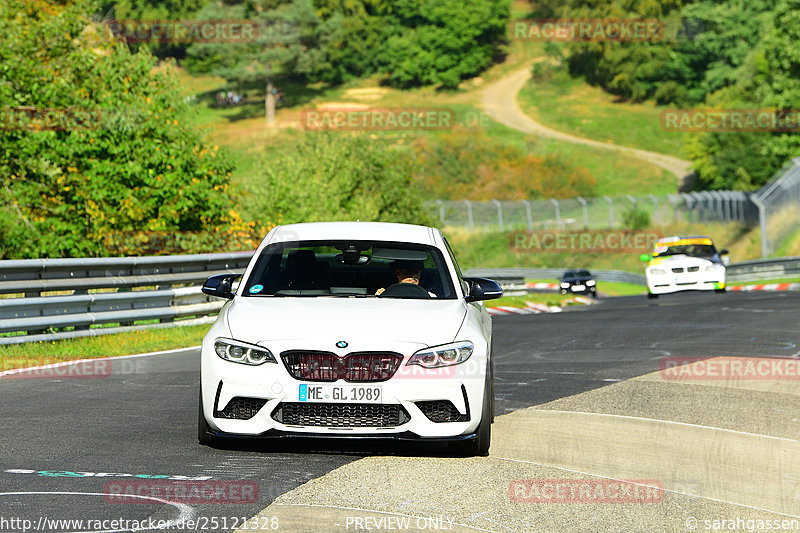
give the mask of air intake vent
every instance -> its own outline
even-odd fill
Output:
[[[255,416],[258,412],[268,401],[264,399],[239,397],[233,397],[223,411],[215,411],[214,418],[224,418],[231,419],[248,420]]]
[[[385,381],[392,377],[399,367],[403,359],[402,355],[392,352],[354,352],[342,357],[330,352],[312,351],[289,351],[281,353],[281,357],[289,373],[296,379],[304,381],[321,382],[332,382],[342,379],[348,382],[376,382]]]
[[[441,400],[439,401],[423,401],[415,402],[416,405],[428,419],[435,423],[452,422],[464,422],[469,421],[468,415],[460,413],[456,407],[448,400]]]
[[[408,413],[399,405],[371,404],[308,403],[292,403],[288,402],[279,404],[272,414],[272,418],[278,422],[289,425],[324,427],[393,427],[401,425],[410,420]]]

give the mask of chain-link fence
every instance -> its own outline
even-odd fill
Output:
[[[467,201],[439,201],[429,204],[432,214],[441,226],[461,227],[474,231],[497,231],[551,229],[601,229],[628,227],[627,219],[634,216],[634,212],[646,213],[653,225],[681,222],[720,221],[730,222],[753,223],[757,221],[758,211],[745,192],[737,191],[715,191],[687,193],[663,196],[635,196],[563,199],[477,202]]]
[[[501,232],[518,230],[565,229],[608,229],[629,227],[636,213],[646,213],[651,224],[656,225],[683,222],[735,222],[751,225],[761,225],[762,257],[782,251],[781,247],[800,233],[800,157],[791,159],[761,190],[749,193],[738,191],[706,191],[660,196],[636,196],[630,195],[613,197],[507,201],[436,201],[428,204],[433,216],[440,226],[459,227],[472,231]]]
[[[751,200],[758,210],[759,223],[761,231],[762,257],[766,257],[777,252],[782,252],[778,248],[788,239],[796,237],[800,231],[800,156],[789,161],[768,184],[752,195]]]

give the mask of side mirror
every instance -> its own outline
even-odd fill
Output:
[[[719,255],[725,255],[729,254],[729,251],[727,249],[723,249],[719,251]]]
[[[201,289],[204,294],[228,299],[232,299],[234,295],[232,291],[232,284],[234,280],[241,276],[241,274],[221,274],[208,278]]]
[[[645,262],[650,260],[651,259],[650,255],[646,254],[643,254],[639,256],[640,260]]]
[[[492,280],[484,278],[473,278],[465,277],[464,279],[467,283],[469,287],[469,291],[465,301],[470,302],[494,299],[499,298],[503,296],[503,291],[499,284]]]

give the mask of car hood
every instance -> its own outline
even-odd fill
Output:
[[[466,315],[466,303],[459,299],[437,300],[386,299],[378,298],[302,298],[236,297],[226,310],[226,322],[233,337],[238,340],[256,344],[268,341],[298,339],[334,340],[345,339],[375,340],[379,342],[404,342],[423,343],[430,346],[454,341]]]
[[[594,278],[590,276],[591,277],[575,277],[565,278],[561,280],[562,282],[571,283],[582,283],[593,280]]]
[[[713,258],[706,258],[684,255],[673,255],[669,256],[657,257],[650,260],[647,267],[662,266],[667,268],[676,267],[703,266],[714,264],[721,264],[720,260]]]

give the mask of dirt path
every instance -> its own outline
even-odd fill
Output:
[[[663,168],[678,178],[679,184],[683,184],[691,173],[691,162],[671,156],[630,147],[616,145],[579,137],[550,128],[537,122],[524,113],[519,106],[516,98],[517,94],[531,76],[531,62],[524,67],[514,71],[495,82],[487,86],[484,90],[481,102],[481,106],[487,114],[502,124],[526,133],[538,135],[568,142],[623,152]]]

